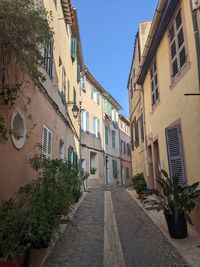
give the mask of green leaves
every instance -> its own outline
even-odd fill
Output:
[[[177,221],[179,215],[184,213],[188,223],[193,224],[189,216],[190,212],[194,209],[195,203],[194,199],[200,197],[200,192],[197,188],[199,185],[199,181],[191,185],[183,186],[179,185],[178,178],[178,174],[171,178],[169,177],[166,171],[162,170],[162,173],[164,177],[158,178],[158,182],[162,190],[161,192],[155,189],[148,189],[146,193],[150,196],[143,204],[148,204],[153,206],[157,206],[157,211],[163,210],[167,214],[173,214],[175,217],[175,221]]]
[[[139,194],[145,193],[145,190],[147,190],[147,184],[144,178],[144,174],[143,173],[139,173],[135,175],[132,179],[132,183],[134,190],[137,190],[135,191]]]

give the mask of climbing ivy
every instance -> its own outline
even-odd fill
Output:
[[[49,20],[52,19],[50,13],[47,13],[42,5],[40,0],[1,0],[0,3],[0,104],[2,104],[10,107],[14,104],[17,97],[25,82],[31,79],[35,85],[40,86],[45,79],[41,68],[43,65],[43,52],[45,40],[51,38],[53,32],[49,25]],[[0,139],[5,136],[8,132],[5,125],[2,121],[2,117],[1,116],[0,125],[2,131],[0,134]],[[2,143],[1,139],[0,143]]]

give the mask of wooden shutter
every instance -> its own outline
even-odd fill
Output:
[[[69,145],[68,150],[68,162],[72,163],[71,162],[71,151],[72,153],[71,148]]]
[[[73,90],[73,102],[76,103],[76,91],[74,87]]]
[[[105,144],[108,145],[108,128],[105,124]]]
[[[112,130],[112,148],[115,148],[115,132],[116,131]]]
[[[79,84],[81,77],[81,73],[80,75],[81,69],[80,64],[77,64],[77,81]]]
[[[134,150],[134,122],[135,121],[131,122],[131,128],[130,126],[131,134],[131,142],[132,150]]]
[[[136,121],[136,118],[134,122],[135,128],[135,146],[138,147],[139,145],[139,138],[138,125],[138,121]]]
[[[76,58],[77,52],[77,40],[74,36],[71,40],[71,55],[73,62]]]
[[[179,184],[183,185],[186,181],[184,164],[183,157],[182,144],[181,140],[180,125],[175,125],[175,126],[167,128],[166,131],[166,139],[167,145],[168,157],[170,173],[171,177],[172,177],[175,175],[179,175]]]

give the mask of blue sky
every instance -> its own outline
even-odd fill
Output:
[[[123,109],[122,114],[127,116],[129,112],[128,103],[128,97],[127,84],[133,51],[134,39],[137,32],[138,24],[143,21],[152,19],[158,0],[72,0],[72,5],[77,8],[78,12],[80,30],[85,64],[100,84],[122,105]]]

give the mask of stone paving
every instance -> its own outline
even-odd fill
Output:
[[[101,267],[105,266],[105,257],[110,254],[104,252],[105,246],[112,252],[116,247],[121,247],[121,251],[124,261],[122,266],[131,267],[159,267],[188,266],[156,226],[152,222],[144,212],[131,197],[124,188],[116,187],[109,187],[105,188],[93,189],[86,196],[74,217],[71,224],[66,228],[43,266],[46,267],[62,267],[66,266],[75,267]],[[113,238],[116,242],[121,243],[116,246],[112,245],[109,249],[109,244],[106,245],[104,229],[108,223],[104,219],[104,191],[111,191],[112,201],[108,204],[113,206],[107,209],[115,212],[114,216],[107,216],[107,218],[112,218],[114,227],[117,228],[113,232],[111,228],[112,235],[116,235],[118,238]],[[110,265],[110,267],[121,267],[122,263],[117,263],[112,261],[116,263]],[[108,237],[111,234],[107,233]]]

